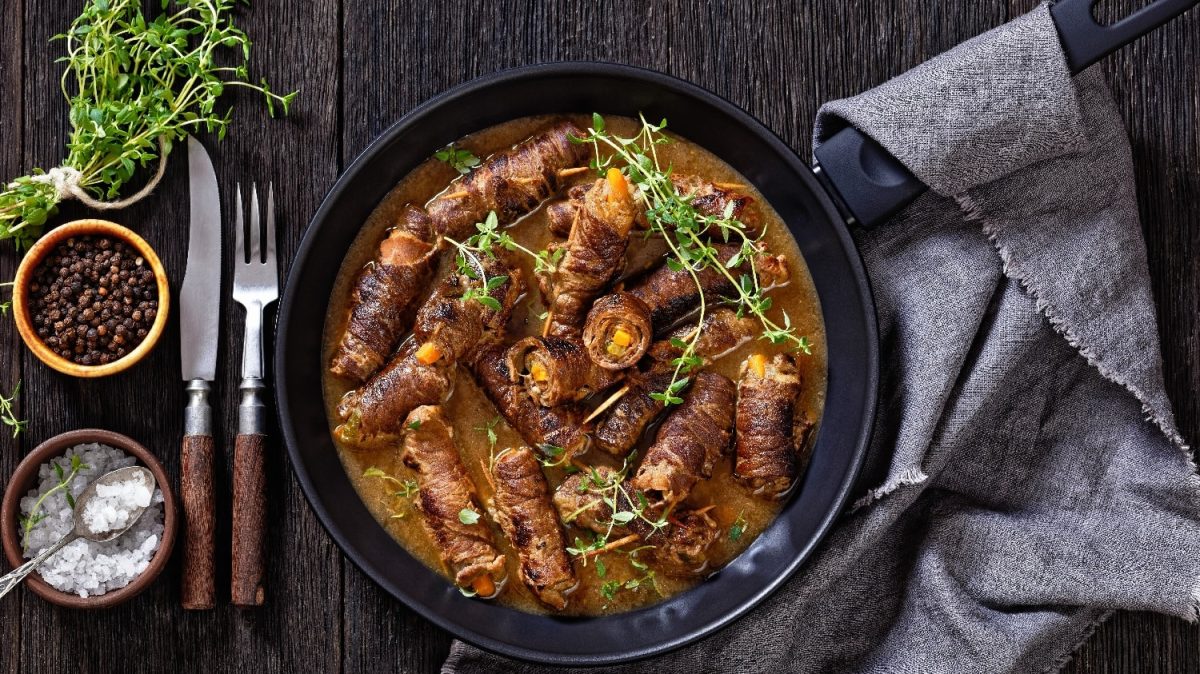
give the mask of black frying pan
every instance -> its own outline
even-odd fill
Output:
[[[567,665],[616,663],[664,652],[706,636],[735,620],[783,584],[814,550],[846,503],[864,460],[874,415],[878,374],[878,351],[875,316],[867,277],[847,230],[848,219],[868,226],[883,221],[925,188],[884,151],[855,129],[844,129],[818,151],[820,178],[768,129],[732,104],[692,84],[652,71],[611,64],[563,63],[508,70],[455,88],[412,111],[377,139],[338,180],[311,222],[290,271],[279,313],[275,374],[280,423],[295,472],[314,510],[343,551],[384,589],[436,624],[483,648],[524,659]],[[401,178],[438,149],[468,133],[526,115],[590,112],[669,119],[672,131],[706,147],[752,181],[788,225],[809,266],[821,302],[828,343],[829,389],[820,431],[803,484],[772,525],[738,558],[700,586],[653,606],[614,616],[591,618],[537,616],[462,596],[452,585],[409,555],[372,517],[353,488],[335,453],[321,398],[321,338],[328,299],[341,261],[366,217]],[[1065,0],[1053,9],[1074,71],[1182,12],[1199,0],[1161,0],[1114,26],[1101,29],[1091,18],[1089,0]]]

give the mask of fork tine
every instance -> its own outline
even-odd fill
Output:
[[[255,182],[251,184],[250,224],[250,263],[261,263],[261,219],[259,202]]]
[[[265,247],[266,253],[265,262],[273,268],[276,267],[276,232],[275,209],[273,190],[273,183],[268,183],[268,192],[265,231],[266,242]]]
[[[246,250],[244,242],[245,230],[244,210],[241,186],[239,182],[236,187],[235,230],[235,243],[236,259],[240,264],[245,264],[246,260]]]

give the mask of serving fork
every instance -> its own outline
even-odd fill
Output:
[[[260,218],[260,206],[255,184],[251,184],[249,228],[245,227],[245,212],[239,183],[236,198],[235,250],[233,299],[246,310],[242,360],[241,398],[235,447],[233,482],[233,521],[231,598],[233,604],[240,606],[259,606],[264,601],[264,579],[266,512],[264,460],[266,427],[263,336],[265,307],[278,299],[278,269],[276,259],[276,235],[273,186],[268,184],[265,220]]]

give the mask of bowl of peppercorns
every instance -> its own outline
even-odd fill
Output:
[[[20,263],[14,283],[13,308],[17,328],[25,344],[38,358],[55,370],[78,377],[100,377],[123,371],[143,358],[155,345],[165,326],[169,305],[169,287],[161,261],[144,239],[125,227],[109,221],[92,219],[69,222],[48,232],[28,252]]]

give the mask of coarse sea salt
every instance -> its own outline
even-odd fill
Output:
[[[39,575],[55,589],[85,597],[99,595],[126,586],[146,569],[159,546],[164,529],[163,496],[158,488],[151,494],[147,484],[139,478],[106,486],[98,485],[96,496],[82,515],[85,527],[96,533],[124,528],[133,508],[146,507],[145,512],[126,533],[114,540],[100,543],[81,539],[72,542],[45,562],[38,570]],[[96,478],[119,468],[135,465],[136,459],[117,449],[103,444],[85,444],[69,448],[62,457],[51,460],[63,470],[64,477],[70,474],[71,458],[77,456],[83,465],[67,486],[73,500]],[[30,530],[25,542],[24,556],[31,559],[74,529],[73,510],[63,490],[59,490],[45,498],[39,511],[40,517]],[[50,462],[39,467],[39,486],[20,501],[22,520],[28,518],[38,499],[59,484],[60,478]]]
[[[137,473],[131,479],[111,484],[97,484],[95,495],[88,501],[81,515],[85,528],[94,535],[102,535],[122,529],[128,525],[130,517],[140,509],[148,507],[152,500],[152,491],[143,474]]]

